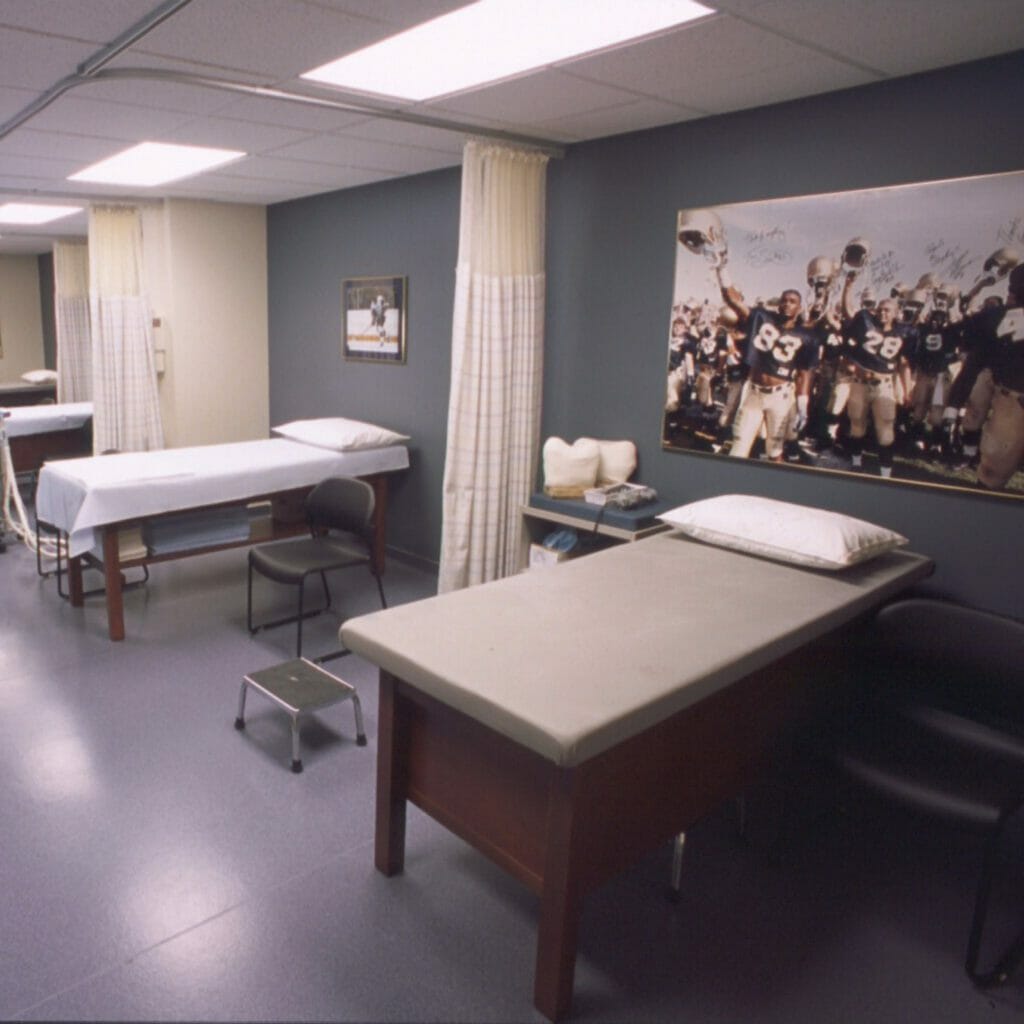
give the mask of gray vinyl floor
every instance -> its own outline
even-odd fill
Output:
[[[351,704],[329,708],[307,722],[302,734],[304,773],[290,773],[288,719],[268,702],[251,695],[245,733],[232,728],[242,675],[291,657],[290,626],[250,638],[244,626],[245,553],[237,551],[156,566],[149,584],[126,595],[127,640],[115,645],[106,639],[102,599],[73,610],[37,572],[28,549],[12,544],[0,563],[0,1018],[22,1020],[527,1022],[541,1020],[531,1005],[537,900],[472,850],[416,810],[410,810],[406,874],[390,880],[375,872],[372,861],[377,705],[375,671],[354,656],[328,666],[359,688],[370,745],[356,746]],[[690,831],[681,901],[665,900],[671,849],[661,848],[588,899],[581,931],[573,1019],[598,1022],[949,1022],[1018,1022],[1024,1010],[1024,977],[990,994],[973,991],[961,969],[977,854],[972,842],[887,817],[845,817],[817,804],[797,807],[781,837],[769,794],[752,794],[749,839],[738,839],[729,807]],[[384,580],[393,604],[432,594],[435,578],[393,557]],[[375,608],[372,581],[361,577],[338,606],[345,616]],[[323,616],[308,628],[309,654],[334,647],[337,621]],[[1024,919],[1021,886],[1000,904],[997,928]],[[281,612],[287,602],[261,589],[261,608]]]

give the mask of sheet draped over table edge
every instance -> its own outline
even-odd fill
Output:
[[[332,475],[363,476],[406,469],[409,464],[408,447],[400,445],[340,452],[279,438],[263,440],[62,460],[45,464],[40,472],[36,496],[36,513],[41,520],[65,532],[69,538],[69,553],[72,558],[93,549],[98,542],[97,529],[118,522],[137,522],[150,516],[234,501],[243,501],[282,491],[311,486]]]
[[[84,426],[93,416],[93,404],[88,402],[25,406],[17,406],[7,410],[10,414],[6,420],[6,429],[9,438],[14,438],[74,429]]]

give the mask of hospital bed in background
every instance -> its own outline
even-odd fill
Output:
[[[66,537],[71,604],[83,605],[82,571],[85,564],[100,568],[104,575],[108,629],[111,640],[122,640],[125,635],[122,570],[303,533],[302,499],[313,486],[328,476],[356,476],[368,481],[375,491],[375,565],[383,569],[389,474],[408,468],[410,455],[404,443],[342,452],[283,438],[154,451],[115,454],[45,463],[40,471],[36,499],[36,516],[41,525]],[[121,537],[135,526],[154,543],[122,556]]]
[[[51,381],[47,381],[36,383],[25,381],[0,383],[0,406],[8,408],[30,406],[45,402],[54,402],[56,398],[56,384]]]
[[[92,451],[92,429],[93,407],[91,402],[28,405],[11,408],[6,426],[14,470],[18,474],[38,471],[46,460],[89,455]]]

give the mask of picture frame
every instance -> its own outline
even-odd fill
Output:
[[[408,281],[404,276],[368,276],[343,280],[341,285],[342,301],[342,353],[345,360],[388,364],[405,364],[407,356],[407,340]]]
[[[1024,171],[678,211],[675,227],[676,264],[669,332],[662,449],[681,453],[755,460],[760,464],[881,481],[887,485],[933,486],[1024,499],[1024,276]]]

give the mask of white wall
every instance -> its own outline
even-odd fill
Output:
[[[145,257],[154,317],[162,323],[154,330],[157,350],[163,349],[165,370],[160,379],[160,396],[167,447],[173,447],[264,438],[269,435],[269,383],[266,232],[265,207],[175,200],[165,202],[161,210],[144,212]]]
[[[45,367],[40,300],[38,261],[36,255],[14,256],[0,256],[0,356],[0,382],[16,382],[24,372]]]

